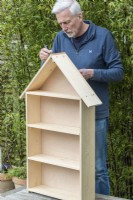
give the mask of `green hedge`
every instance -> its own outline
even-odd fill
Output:
[[[39,51],[46,43],[50,49],[56,33],[59,29],[54,15],[51,15],[51,9],[54,2],[53,0],[2,0],[0,3],[0,59],[5,61],[6,63],[0,62],[0,134],[0,142],[3,152],[3,160],[7,159],[14,165],[20,165],[24,163],[26,158],[25,118],[25,108],[24,101],[20,100],[19,97],[21,93],[40,67],[40,61],[38,55]],[[95,23],[101,26],[106,27],[111,30],[113,34],[121,54],[125,72],[125,79],[120,83],[110,84],[110,125],[108,139],[108,164],[110,176],[111,188],[111,194],[118,197],[132,198],[133,190],[133,169],[132,165],[133,157],[133,104],[133,26],[133,4],[132,0],[116,0],[112,1],[108,0],[98,1],[100,0],[81,0],[80,2],[84,12],[85,19],[90,19]]]

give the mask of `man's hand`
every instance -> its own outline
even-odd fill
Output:
[[[46,48],[42,48],[40,52],[39,51],[39,56],[41,60],[41,61],[45,61],[49,56],[52,52],[53,51]]]
[[[93,78],[94,74],[94,70],[92,69],[81,69],[79,70],[80,72],[86,80],[89,79]]]

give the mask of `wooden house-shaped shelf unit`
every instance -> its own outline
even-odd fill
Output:
[[[27,190],[33,192],[60,199],[67,200],[95,200],[95,106],[101,104],[101,102],[89,85],[65,53],[61,53],[59,54],[51,54],[47,60],[43,65],[22,94],[20,98],[26,97],[26,115],[27,137],[27,155],[28,169],[27,173],[28,177]]]

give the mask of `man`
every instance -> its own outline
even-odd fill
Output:
[[[57,0],[54,6],[52,11],[56,16],[58,22],[62,30],[56,36],[53,44],[52,51],[44,48],[40,51],[40,60],[45,61],[51,52],[57,53],[60,52],[65,52],[70,58],[90,85],[101,100],[103,104],[96,107],[96,171],[96,193],[102,194],[109,195],[110,191],[110,187],[107,168],[106,163],[106,143],[108,123],[109,111],[109,104],[108,83],[111,81],[121,81],[123,77],[123,67],[120,58],[119,53],[115,46],[113,38],[111,34],[107,29],[97,26],[90,21],[83,21],[82,12],[79,3],[75,0]]]

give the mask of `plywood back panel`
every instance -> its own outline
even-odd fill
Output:
[[[47,123],[62,125],[66,125],[70,126],[79,127],[80,123],[79,118],[80,118],[79,109],[79,101],[70,100],[62,99],[53,98],[45,97],[41,97],[41,121]]]
[[[79,156],[80,154],[79,149],[80,151],[79,142],[79,136],[66,134],[62,133],[47,131],[42,130],[42,152],[44,155],[48,155],[57,157],[62,158],[66,158],[72,160],[79,160]]]
[[[78,96],[78,95],[74,89],[68,81],[64,75],[58,67],[56,67],[52,73],[46,81],[45,81],[43,85],[40,89],[41,90],[55,92],[74,95]]]
[[[56,189],[59,189],[64,190],[68,192],[72,192],[72,194],[79,193],[79,184],[80,186],[79,179],[79,173],[78,171],[65,168],[55,166],[51,165],[44,164],[42,167],[42,180],[43,184],[48,186],[51,187],[55,187],[56,185]]]

